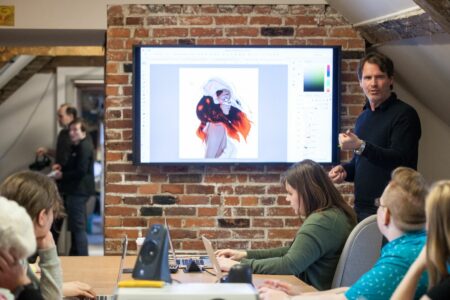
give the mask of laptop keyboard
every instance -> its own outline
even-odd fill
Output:
[[[188,265],[191,261],[194,261],[197,265],[202,266],[210,266],[211,264],[211,263],[208,256],[201,256],[197,258],[177,258],[175,263],[182,267],[184,267]]]

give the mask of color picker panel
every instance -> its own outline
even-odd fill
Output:
[[[304,92],[323,92],[324,90],[324,68],[321,66],[310,66],[305,69],[304,78]]]

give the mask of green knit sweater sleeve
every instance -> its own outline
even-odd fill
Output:
[[[306,271],[313,265],[320,265],[319,261],[323,257],[339,254],[351,229],[348,221],[344,214],[339,210],[335,209],[328,209],[328,210],[312,214],[306,219],[304,223],[298,231],[295,239],[291,247],[248,251],[248,257],[242,260],[241,263],[250,265],[254,273],[261,274],[286,274],[298,276]]]

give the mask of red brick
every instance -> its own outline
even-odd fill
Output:
[[[149,35],[149,30],[145,28],[136,28],[134,32],[134,35],[132,36],[142,38],[147,38]]]
[[[110,49],[124,49],[124,40],[122,39],[111,39],[107,41],[107,48]]]
[[[122,181],[122,177],[121,174],[106,174],[105,179],[106,183],[115,183],[120,182]]]
[[[344,37],[355,38],[358,36],[357,31],[350,27],[331,27],[329,32],[329,36],[331,37],[335,37],[344,38]]]
[[[137,216],[137,209],[132,207],[114,206],[106,206],[105,209],[105,216]]]
[[[209,204],[210,202],[209,197],[205,196],[180,196],[180,200],[178,204],[181,205],[202,205]]]
[[[223,33],[222,29],[218,28],[191,28],[190,31],[191,36],[196,37],[209,37],[222,36],[223,34]]]
[[[178,37],[176,38],[184,37],[188,36],[188,29],[186,28],[154,28],[152,37],[154,38],[169,37]]]
[[[201,236],[203,235],[209,239],[220,239],[231,238],[231,232],[228,230],[218,230],[214,229],[216,230],[199,230],[199,235]]]
[[[293,25],[316,25],[316,23],[315,16],[296,16],[294,17],[287,17],[285,20],[285,24],[286,26]]]
[[[252,194],[250,195],[257,194],[264,194],[265,192],[265,186],[252,186],[249,185],[245,186],[236,186],[235,189],[235,193],[238,194]]]
[[[122,219],[119,217],[111,217],[107,216],[109,217],[105,217],[104,222],[104,226],[107,227],[118,227],[122,226]]]
[[[302,27],[296,29],[296,35],[294,36],[300,36],[309,38],[312,37],[325,37],[327,36],[327,32],[325,28],[311,27]]]
[[[182,184],[162,184],[161,187],[161,192],[164,193],[179,194],[183,194],[184,192],[184,185]],[[152,176],[152,180],[153,178],[155,176]]]
[[[105,155],[107,161],[121,161],[122,159],[122,153],[118,152],[107,152]]]
[[[269,218],[263,217],[265,218],[253,218],[251,225],[252,229],[254,227],[283,227],[283,220],[280,218]]]
[[[260,38],[256,38],[254,39],[250,39],[249,44],[252,45],[267,45],[269,44],[269,40],[267,39]]]
[[[118,196],[106,195],[105,198],[105,205],[107,205],[120,204],[122,201],[122,197]]]
[[[184,223],[184,227],[186,228],[197,227],[213,227],[217,224],[216,223],[215,219],[209,218],[196,218],[194,219],[185,219]]]
[[[240,202],[239,197],[226,197],[222,198],[224,199],[224,205],[229,206],[236,206],[240,204]]]
[[[211,25],[213,22],[213,18],[209,16],[181,16],[178,18],[180,25]]]
[[[143,25],[144,21],[145,20],[141,17],[128,17],[125,19],[126,25]]]
[[[237,27],[235,28],[226,28],[225,30],[225,34],[228,36],[238,36],[255,37],[259,35],[259,30],[258,28],[244,27]]]
[[[288,207],[275,207],[273,208],[267,208],[267,216],[291,216],[295,215],[292,208]]]
[[[130,30],[125,28],[111,28],[107,30],[107,37],[110,38],[125,37],[129,37],[130,35]]]
[[[106,78],[106,83],[109,84],[128,84],[129,82],[129,75],[107,75]]]
[[[257,206],[258,204],[258,197],[254,196],[249,196],[251,197],[242,197],[241,200],[241,205],[244,206]]]
[[[109,142],[106,148],[108,151],[111,150],[130,150],[131,152],[132,146],[131,142]]]
[[[280,25],[282,24],[282,20],[280,17],[262,16],[258,16],[254,17],[251,17],[250,20],[250,24],[253,25]]]
[[[181,244],[181,249],[184,250],[203,250],[204,252],[204,246],[202,241],[200,240],[201,241],[196,240],[198,241],[192,240],[194,241],[183,241]]]
[[[232,232],[232,238],[235,239],[263,239],[264,237],[264,232],[263,230],[245,229],[233,229]]]
[[[236,182],[236,175],[230,174],[206,174],[204,177],[204,182],[209,183],[229,183]]]
[[[198,208],[198,212],[197,213],[198,217],[207,216],[217,216],[218,214],[218,210],[217,208],[207,207],[200,207],[202,208]]]
[[[148,226],[147,221],[145,218],[132,218],[128,217],[123,219],[123,227],[146,227]]]
[[[215,19],[215,24],[219,26],[222,25],[246,25],[248,21],[247,22],[248,18],[244,16],[217,16],[213,19]]]
[[[160,187],[160,185],[158,184],[145,184],[147,185],[142,185],[138,187],[137,191],[139,192],[137,193],[143,195],[148,194],[154,194],[159,193]]]
[[[136,230],[132,229],[119,229],[105,228],[104,233],[105,238],[122,238],[126,235],[127,235],[129,239],[133,239],[137,238],[138,235]]]
[[[117,61],[122,62],[127,60],[127,52],[125,51],[107,51],[106,57],[107,59],[107,61]],[[107,83],[108,85],[108,82]]]
[[[107,185],[106,186],[106,193],[125,193],[127,194],[132,193],[136,193],[137,189],[138,188],[134,185],[122,184],[109,184]]]
[[[278,174],[250,174],[249,176],[249,180],[250,182],[265,183],[279,182],[280,180],[280,175]]]
[[[113,128],[120,129],[132,128],[133,124],[132,120],[106,120],[106,127],[109,129]]]
[[[271,12],[272,8],[272,6],[270,5],[255,5],[254,9],[254,13],[259,14],[269,14]]]
[[[296,230],[300,227],[302,222],[301,221],[299,217],[294,217],[296,218],[284,218],[285,226],[286,227],[295,227],[296,229]]]
[[[215,187],[214,186],[200,185],[187,185],[186,188],[186,193],[189,194],[214,194]]]

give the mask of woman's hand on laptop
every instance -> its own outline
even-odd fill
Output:
[[[66,297],[77,297],[82,298],[95,299],[96,295],[94,291],[91,286],[85,283],[77,281],[73,281],[71,282],[64,282],[63,285],[63,296]]]
[[[215,255],[218,257],[223,257],[231,259],[237,261],[239,261],[247,256],[247,252],[246,251],[242,251],[229,249],[224,249],[220,250],[216,250]]]
[[[217,260],[220,266],[221,270],[227,272],[230,270],[233,265],[238,264],[240,263],[236,261],[228,258],[222,257],[218,257]]]

